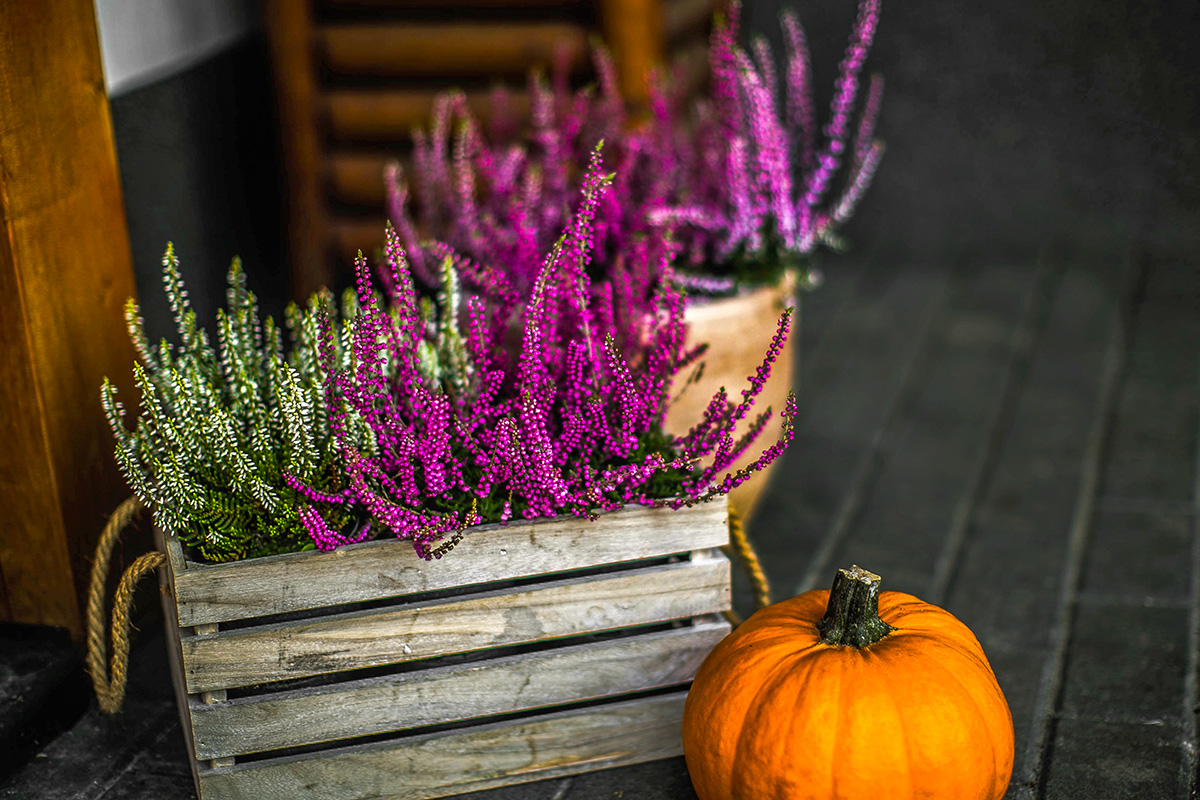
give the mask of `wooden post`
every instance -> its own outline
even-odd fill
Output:
[[[634,107],[645,108],[648,101],[646,77],[649,70],[662,64],[665,50],[662,32],[662,13],[659,0],[601,0],[600,4],[602,32],[612,50],[623,95]]]
[[[313,15],[309,0],[264,0],[263,13],[272,59],[281,135],[280,143],[287,183],[287,255],[291,268],[293,297],[302,299],[323,286],[333,286],[333,270],[329,250],[318,137],[318,99],[315,70],[312,56],[314,43]]]
[[[87,579],[92,547],[109,513],[128,492],[111,456],[112,439],[99,404],[99,387],[104,374],[119,383],[127,406],[136,404],[129,377],[134,355],[122,322],[122,303],[135,292],[129,243],[92,0],[41,0],[0,4],[0,324],[0,438],[6,451],[0,461],[0,505],[3,509],[3,530],[0,534],[0,619],[68,627],[78,639],[83,630],[80,598]]]

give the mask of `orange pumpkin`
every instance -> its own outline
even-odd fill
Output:
[[[1009,708],[976,636],[950,613],[901,592],[879,592],[879,576],[855,567],[839,571],[831,591],[812,591],[758,611],[715,647],[701,667],[686,701],[683,726],[685,756],[693,784],[701,800],[910,800],[1000,800],[1011,778],[1014,750],[1013,726]]]

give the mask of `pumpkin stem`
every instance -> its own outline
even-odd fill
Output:
[[[839,568],[832,587],[825,615],[816,623],[823,643],[835,646],[849,645],[858,648],[864,648],[882,639],[895,629],[878,616],[878,602],[881,577],[857,566],[853,566],[848,570]]]

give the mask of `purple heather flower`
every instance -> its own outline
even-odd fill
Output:
[[[505,522],[513,517],[587,516],[628,503],[680,505],[711,497],[741,479],[742,471],[722,483],[718,475],[758,436],[768,415],[760,415],[740,437],[734,432],[761,391],[789,330],[787,313],[739,404],[718,393],[701,423],[688,436],[675,440],[661,430],[676,374],[694,361],[700,351],[686,348],[685,295],[670,265],[679,248],[653,229],[620,247],[602,280],[593,281],[588,267],[602,235],[598,221],[623,178],[605,175],[598,148],[590,157],[577,201],[571,204],[564,225],[525,287],[516,262],[479,262],[459,254],[452,244],[429,244],[421,250],[427,264],[441,263],[447,276],[458,275],[467,297],[459,303],[446,276],[436,308],[421,299],[397,230],[389,226],[383,268],[391,307],[383,308],[364,259],[355,262],[359,312],[350,329],[351,364],[339,369],[326,354],[326,392],[337,431],[351,415],[370,429],[373,446],[354,448],[342,435],[347,492],[325,496],[290,478],[288,483],[306,499],[305,524],[322,550],[349,540],[323,527],[314,508],[318,503],[363,509],[380,529],[411,540],[422,557],[439,557],[453,546],[465,526],[480,520]],[[757,460],[759,467],[770,462],[778,448]],[[451,340],[462,350],[452,359]],[[333,334],[322,328],[322,342]]]

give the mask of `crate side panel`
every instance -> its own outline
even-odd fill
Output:
[[[182,646],[187,691],[195,693],[403,662],[703,615],[730,608],[730,564],[719,554],[714,560],[638,568],[587,578],[571,578],[544,582],[516,591],[485,592],[421,606],[405,605],[385,610],[359,612],[184,638]]]
[[[451,665],[316,689],[308,689],[208,705],[193,703],[192,710],[197,755],[201,760],[266,751],[557,705],[690,682],[705,657],[730,628],[724,620],[701,622],[694,626],[493,659],[464,665]]]
[[[175,605],[173,601],[175,577],[183,567],[180,550],[177,542],[167,537],[156,527],[154,531],[155,546],[167,555],[167,562],[157,569],[164,617],[163,624],[170,672],[193,781],[199,794],[200,788],[193,727],[183,676],[180,631],[175,621]]]
[[[454,731],[346,748],[319,755],[272,759],[201,772],[203,800],[310,800],[333,797],[350,800],[427,800],[448,795],[678,756],[682,753],[681,724],[686,691],[682,691],[581,710],[555,713],[516,722],[488,724]]]
[[[180,624],[184,627],[305,610],[623,562],[724,545],[728,542],[726,502],[722,499],[677,511],[630,506],[593,522],[576,518],[513,522],[505,526],[484,525],[468,533],[449,556],[437,561],[424,561],[415,555],[410,542],[397,540],[377,541],[343,548],[330,553],[306,552],[214,565],[189,563],[187,570],[177,571],[176,594]]]

